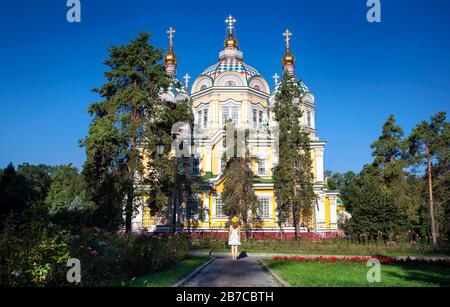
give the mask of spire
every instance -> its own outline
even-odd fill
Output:
[[[222,60],[226,58],[229,59],[236,59],[241,60],[243,59],[243,55],[242,51],[239,50],[237,38],[236,40],[235,35],[235,29],[234,25],[238,21],[230,15],[225,19],[227,37],[224,42],[224,50],[219,53],[219,59]]]
[[[228,36],[229,37],[225,40],[224,45],[225,48],[238,48],[238,42],[234,37],[233,35],[234,25],[237,21],[238,20],[234,19],[230,14],[229,17],[225,19],[225,23],[227,24]]]
[[[164,59],[166,68],[166,72],[168,76],[172,77],[176,77],[177,58],[173,50],[173,43],[174,33],[176,33],[175,29],[171,27],[167,30],[167,34],[169,35],[169,50],[165,56]]]
[[[294,55],[291,52],[290,46],[290,42],[292,35],[292,34],[287,28],[283,35],[285,38],[285,53],[282,59],[282,66],[283,70],[287,70],[288,71],[290,75],[294,75],[295,59]]]

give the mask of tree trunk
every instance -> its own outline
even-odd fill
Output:
[[[429,147],[426,143],[425,148],[427,156],[428,167],[427,171],[428,175],[429,197],[430,214],[431,220],[431,230],[432,236],[433,246],[437,246],[437,237],[435,221],[434,212],[433,190],[432,185],[431,161],[431,157]]]
[[[294,207],[293,212],[293,216],[295,231],[295,240],[298,241],[299,239],[299,222],[297,216],[297,208]]]
[[[300,219],[297,215],[298,210],[297,205],[295,202],[295,201],[292,202],[293,208],[293,215],[295,231],[295,240],[298,241],[299,237],[299,219]],[[294,200],[296,200],[297,192],[297,183],[295,179],[293,183],[293,188]]]
[[[172,234],[175,234],[177,229],[177,216],[178,206],[177,202],[178,196],[178,160],[175,152],[174,161],[174,184],[172,198],[172,214],[171,219],[172,217],[171,224],[171,228]]]
[[[127,233],[131,232],[132,228],[132,221],[133,209],[134,191],[132,187],[127,194],[127,200],[125,210],[125,230]]]

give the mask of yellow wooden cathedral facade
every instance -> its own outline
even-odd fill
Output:
[[[271,236],[293,233],[294,229],[290,224],[279,225],[277,218],[277,206],[272,175],[272,170],[278,162],[275,138],[251,137],[264,135],[264,131],[273,131],[277,125],[272,110],[279,83],[279,75],[275,74],[272,88],[263,76],[253,67],[244,62],[244,55],[236,38],[235,26],[236,20],[230,16],[225,20],[227,27],[227,36],[217,62],[204,70],[194,81],[188,90],[189,75],[185,76],[185,86],[181,89],[171,89],[162,95],[163,99],[174,101],[190,100],[195,120],[193,130],[196,144],[189,170],[192,175],[201,177],[203,184],[200,192],[194,196],[180,201],[178,222],[180,229],[196,233],[212,232],[224,232],[226,223],[230,219],[222,212],[222,194],[224,183],[224,139],[226,135],[224,128],[226,122],[232,121],[235,127],[250,131],[249,149],[255,161],[252,165],[252,170],[255,175],[252,186],[259,201],[259,214],[263,224],[255,228],[255,232]],[[316,134],[315,107],[315,97],[305,84],[300,81],[302,97],[298,102],[303,112],[301,123],[310,134],[311,144],[312,168],[314,175],[314,190],[317,200],[312,204],[314,215],[310,222],[302,225],[301,231],[327,235],[337,233],[339,215],[344,209],[337,192],[326,190],[324,174],[324,151],[326,143],[318,138]],[[133,220],[133,230],[155,232],[168,230],[167,218],[160,216],[151,216],[144,200]],[[285,43],[285,52],[282,58],[282,69],[295,76],[295,58],[290,46],[291,34],[287,29],[283,34]],[[174,52],[173,44],[174,28],[168,30],[170,47],[165,57],[166,71],[169,76],[176,78],[177,57]]]

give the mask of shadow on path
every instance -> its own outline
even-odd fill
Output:
[[[187,285],[189,287],[279,287],[278,283],[273,278],[270,274],[266,272],[257,260],[244,257],[238,260],[234,261],[228,258],[218,258],[193,278]]]

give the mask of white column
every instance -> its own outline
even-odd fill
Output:
[[[204,222],[208,223],[209,221],[210,210],[209,209],[209,193],[205,193],[204,195],[203,204],[204,218]]]
[[[336,224],[337,222],[337,211],[336,200],[336,196],[331,196],[330,199],[330,224]]]
[[[212,170],[212,148],[210,147],[206,147],[205,150],[205,172],[211,172]]]
[[[315,151],[316,170],[316,181],[319,182],[323,182],[324,180],[324,174],[323,159],[323,155],[324,149],[322,148],[316,148]]]
[[[318,199],[318,204],[315,206],[316,210],[316,223],[324,223],[326,222],[325,215],[325,197],[322,195],[320,195]]]

